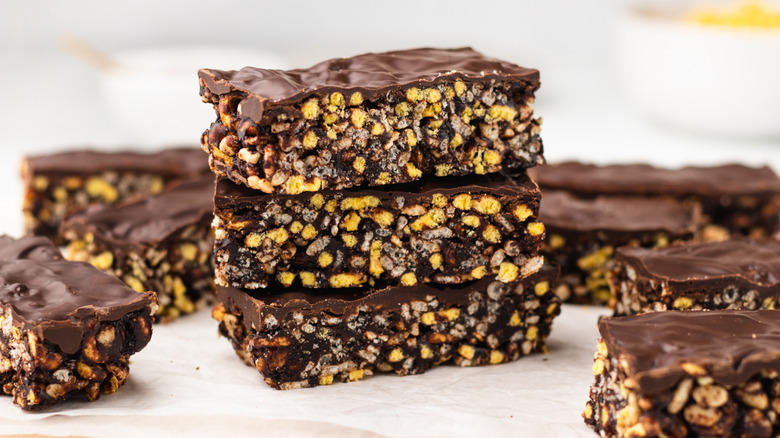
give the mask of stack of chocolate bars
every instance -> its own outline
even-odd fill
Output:
[[[416,374],[449,360],[462,366],[502,363],[544,348],[552,320],[559,312],[559,301],[552,291],[558,268],[546,266],[538,251],[546,230],[538,219],[540,192],[524,170],[543,162],[538,120],[533,118],[532,103],[539,81],[539,73],[465,49],[418,49],[329,60],[307,69],[282,71],[246,67],[239,71],[199,70],[202,100],[213,105],[218,118],[201,138],[212,169],[218,176],[214,205],[215,263],[218,303],[212,312],[241,359],[261,372],[271,387],[288,389],[357,380],[376,371],[393,371],[400,375]]]

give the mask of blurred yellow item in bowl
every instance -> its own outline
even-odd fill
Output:
[[[750,28],[773,29],[780,30],[780,8],[763,1],[757,0],[745,0],[723,7],[717,7],[712,5],[700,6],[691,11],[687,18],[692,22],[704,25],[718,26],[740,28]]]

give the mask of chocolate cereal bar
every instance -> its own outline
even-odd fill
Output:
[[[210,155],[211,169],[235,182],[266,193],[287,194],[362,186],[375,186],[415,181],[426,175],[448,176],[527,168],[544,162],[538,119],[533,118],[532,102],[539,83],[539,72],[487,57],[469,48],[451,49],[422,49],[370,54],[325,61],[309,68],[285,71],[246,67],[238,71],[199,70],[200,88],[203,101],[214,106],[218,118],[202,136],[202,146]]]
[[[254,289],[265,287],[274,281],[284,286],[299,285],[310,288],[353,287],[366,284],[399,285],[412,286],[418,283],[456,284],[495,274],[503,281],[513,281],[538,269],[542,262],[537,252],[544,234],[544,226],[536,220],[539,206],[539,189],[523,174],[511,177],[499,174],[427,179],[422,182],[388,186],[384,189],[327,190],[290,196],[266,194],[223,179],[218,182],[215,198],[215,258],[217,285]]]
[[[780,178],[768,167],[751,167],[735,164],[707,167],[685,167],[677,169],[658,168],[645,164],[620,164],[601,166],[576,162],[566,162],[532,169],[529,174],[539,185],[543,191],[551,189],[568,191],[580,197],[593,197],[599,195],[621,195],[651,197],[671,197],[682,201],[700,204],[702,208],[702,239],[707,240],[721,240],[732,234],[748,234],[755,237],[775,235],[780,229]]]
[[[540,221],[546,225],[547,237],[542,246],[542,252],[548,260],[556,262],[561,268],[561,277],[556,292],[563,300],[581,304],[597,303],[603,305],[613,300],[606,274],[614,267],[613,258],[615,248],[625,245],[636,245],[644,247],[664,246],[672,242],[693,238],[699,222],[700,210],[698,205],[690,205],[667,199],[599,196],[591,199],[579,199],[566,192],[548,190],[543,193],[540,215]]]
[[[213,296],[213,266],[211,261],[213,238],[210,229],[213,208],[214,176],[208,175],[199,179],[177,183],[159,194],[136,202],[113,207],[97,206],[71,215],[63,224],[63,234],[69,242],[66,253],[69,259],[89,262],[95,266],[120,278],[135,290],[156,290],[159,303],[157,316],[161,320],[171,320],[182,314],[194,312]]]
[[[0,361],[0,383],[4,393],[12,395],[14,403],[26,410],[36,410],[79,396],[91,401],[118,390],[128,376],[130,355],[139,351],[149,342],[152,332],[152,316],[157,305],[154,292],[138,293],[113,276],[104,273],[85,263],[66,261],[56,247],[45,237],[32,237],[16,240],[6,236],[0,236]]]
[[[437,365],[451,360],[460,367],[503,363],[531,353],[545,350],[545,341],[550,332],[552,320],[560,312],[560,301],[552,291],[558,268],[546,266],[530,276],[506,284],[488,277],[465,284],[443,286],[425,285],[390,287],[378,289],[332,289],[315,293],[310,288],[244,290],[228,287],[218,287],[218,303],[212,314],[219,322],[220,333],[229,339],[239,357],[262,373],[267,384],[278,389],[291,389],[330,384],[336,381],[356,381],[376,371],[393,372],[399,375],[419,374]]]
[[[602,437],[774,437],[780,435],[780,418],[777,413],[780,408],[780,312],[772,310],[745,311],[735,310],[712,311],[672,311],[617,318],[604,318],[598,323],[601,336],[593,366],[595,378],[583,416],[587,424]]]
[[[118,152],[105,152],[82,150],[26,157],[21,165],[25,189],[23,210],[25,218],[25,232],[29,235],[40,235],[52,238],[60,246],[64,241],[58,232],[60,224],[66,214],[91,204],[111,204],[138,199],[158,193],[168,184],[175,180],[196,178],[209,172],[203,153],[196,147],[170,149],[154,153]]]
[[[623,315],[668,310],[756,309],[763,308],[774,309],[780,296],[780,242],[773,240],[758,241],[745,238],[725,241],[701,243],[650,249],[642,248],[618,248],[615,258],[617,267],[609,278],[617,300],[615,315]]]

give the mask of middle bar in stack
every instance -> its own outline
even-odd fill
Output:
[[[544,234],[544,225],[537,220],[540,198],[539,189],[523,174],[515,177],[493,174],[454,178],[438,178],[418,183],[389,186],[384,190],[364,190],[326,191],[289,196],[267,194],[239,186],[224,178],[218,183],[215,198],[215,259],[218,285],[252,289],[265,287],[275,280],[286,286],[298,282],[309,288],[346,287],[374,284],[411,286],[420,283],[457,284],[495,273],[503,281],[513,281],[536,271],[542,262],[537,252]]]

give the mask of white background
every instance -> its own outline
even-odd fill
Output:
[[[709,164],[731,161],[780,167],[780,139],[715,138],[665,127],[635,111],[618,87],[611,56],[614,21],[627,2],[615,0],[476,1],[297,1],[247,2],[235,0],[173,1],[0,0],[0,179],[3,211],[0,215],[0,232],[20,235],[22,187],[17,174],[22,155],[76,147],[115,148],[119,146],[157,147],[153,144],[139,144],[113,120],[98,86],[100,72],[61,50],[55,41],[65,33],[72,34],[107,52],[160,45],[225,44],[262,49],[286,57],[291,65],[302,67],[330,57],[421,46],[471,46],[491,56],[500,57],[541,71],[542,87],[537,95],[536,114],[544,119],[542,134],[549,162],[570,158],[599,162],[648,161],[658,165]],[[523,395],[535,394],[561,417],[560,428],[519,415],[516,432],[549,430],[551,436],[591,436],[577,416],[588,394],[590,350],[595,344],[595,314],[591,312],[588,327],[578,330],[583,317],[576,308],[566,307],[550,342],[556,347],[549,356],[560,374],[545,377],[565,383],[574,378],[570,393],[556,385],[557,394],[565,394],[566,400],[545,400],[542,376],[524,388],[522,379],[507,384]],[[404,409],[403,397],[393,399],[386,391],[376,397],[386,403],[384,411],[376,406],[378,431],[386,435],[415,436],[408,422],[459,421],[455,419],[425,418]],[[89,436],[89,429],[75,427],[79,423],[57,416],[47,419],[9,414],[16,422],[0,422],[0,433],[64,434],[71,430]],[[264,387],[251,369],[235,364],[260,398],[270,403],[302,396],[308,407],[328,404],[329,395],[347,391],[336,388],[280,394]],[[261,430],[286,436],[316,429],[324,436],[343,436],[343,430],[319,422],[301,430],[284,421],[267,421],[268,417],[295,418],[295,413],[257,407],[257,418],[266,418]],[[183,435],[196,436],[218,431],[220,420],[245,433],[258,427],[244,409],[238,418],[226,419],[171,421]],[[133,401],[156,368],[142,362],[144,350],[135,361],[126,393]],[[445,377],[455,379],[446,383],[457,386],[459,377],[475,376],[475,371],[447,370],[440,373],[401,379],[398,385],[413,388],[407,381],[429,386]],[[494,406],[499,399],[487,391],[448,402],[471,406],[473,415],[481,405]],[[370,400],[370,392],[393,387],[394,379],[374,378],[375,383],[347,385]],[[138,422],[116,420],[131,432],[162,435],[166,421],[140,430]],[[343,426],[366,421],[356,407],[352,414],[341,412],[332,421]],[[174,325],[160,330],[161,342],[180,342],[187,337]],[[538,358],[502,368],[521,374],[546,362]],[[104,434],[110,429],[110,417],[96,413],[86,420]],[[199,98],[195,71],[192,75],[192,105],[211,111]],[[171,403],[183,402],[192,391],[171,392]],[[201,314],[196,321],[214,325],[203,333],[214,333],[216,323]],[[235,361],[224,338],[219,354]],[[429,424],[420,430],[426,436],[437,435]],[[191,142],[196,144],[201,131],[192,131]],[[566,368],[569,353],[578,366]],[[162,344],[148,349],[166,354]],[[496,430],[508,434],[505,422]],[[190,362],[181,366],[194,374]],[[406,426],[392,427],[395,418]],[[9,399],[0,398],[0,404],[11,404]],[[151,380],[164,385],[165,378]],[[328,407],[321,412],[339,412]]]

